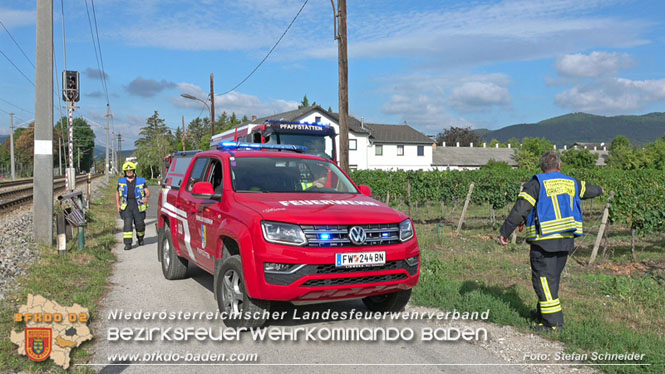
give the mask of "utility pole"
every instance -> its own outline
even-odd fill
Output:
[[[182,116],[182,150],[185,151],[186,151],[185,140],[185,127],[184,116]]]
[[[346,0],[338,0],[338,9],[335,15],[335,26],[338,32],[335,33],[335,37],[338,41],[338,58],[339,80],[339,117],[340,153],[340,166],[344,171],[349,172],[349,164],[348,133],[349,129],[348,122],[348,67],[347,44],[346,6]],[[333,11],[335,11],[334,6],[334,1],[333,4]]]
[[[119,133],[118,136],[117,144],[118,152],[117,158],[118,164],[120,160],[121,161],[122,156],[121,137],[121,133]]]
[[[111,140],[111,167],[112,171],[118,170],[115,167],[115,133],[116,132],[112,131]]]
[[[14,113],[9,113],[10,117],[10,153],[11,163],[10,161],[11,167],[11,177],[12,181],[16,181],[15,168],[14,143],[14,136],[13,119]]]
[[[58,146],[59,170],[59,174],[62,175],[62,150],[61,137],[58,137]]]
[[[215,115],[214,94],[214,77],[212,72],[210,75],[210,89],[211,111],[211,137],[215,135]]]
[[[53,4],[52,0],[37,0],[36,13],[36,45],[35,114],[34,137],[34,147],[33,218],[33,237],[37,243],[44,243],[50,246],[53,241]]]
[[[109,177],[109,145],[110,137],[109,130],[110,132],[110,127],[109,123],[111,115],[110,114],[110,108],[109,104],[107,104],[106,125],[106,136],[105,157],[105,179],[108,183]]]

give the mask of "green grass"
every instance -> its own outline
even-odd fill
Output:
[[[36,373],[64,372],[50,360],[38,363],[16,353],[17,346],[9,340],[10,330],[21,331],[25,325],[13,322],[13,315],[26,300],[28,294],[39,294],[64,306],[68,306],[77,303],[89,309],[91,321],[100,317],[97,312],[115,257],[110,251],[115,243],[114,235],[116,227],[115,216],[115,203],[112,197],[115,186],[111,183],[100,191],[100,198],[91,202],[91,209],[88,214],[89,229],[86,233],[86,249],[82,251],[76,249],[76,240],[71,241],[66,256],[58,255],[55,248],[46,246],[40,247],[40,259],[29,267],[27,276],[19,280],[17,288],[7,293],[6,298],[0,304],[0,369],[10,371]],[[77,373],[88,373],[94,370],[71,366],[73,364],[86,362],[92,354],[89,350],[92,344],[88,341],[73,349],[71,353],[70,371]],[[101,332],[92,331],[93,335],[97,335]]]
[[[653,364],[646,367],[623,367],[601,366],[601,370],[610,373],[660,373],[664,371],[665,350],[665,238],[662,234],[638,239],[638,263],[633,264],[630,252],[630,231],[623,227],[611,227],[608,256],[598,258],[599,266],[590,269],[586,266],[596,234],[602,205],[594,204],[593,210],[589,205],[585,217],[590,234],[576,242],[579,246],[563,273],[560,296],[566,319],[565,331],[561,335],[543,334],[546,338],[562,340],[569,352],[603,352],[616,353],[633,352],[646,354],[644,362]],[[518,235],[518,244],[502,247],[497,242],[498,230],[508,212],[508,207],[496,212],[497,224],[493,228],[489,221],[489,207],[470,206],[466,227],[459,236],[453,235],[462,209],[461,203],[454,212],[449,208],[445,220],[440,221],[440,206],[421,207],[414,215],[418,237],[422,252],[421,283],[414,289],[413,300],[414,304],[464,311],[484,311],[490,308],[490,321],[504,325],[512,325],[525,332],[530,332],[529,310],[535,308],[537,299],[532,288],[527,244]]]

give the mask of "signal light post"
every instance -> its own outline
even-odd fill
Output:
[[[73,113],[75,106],[75,102],[78,102],[80,97],[79,73],[76,71],[63,71],[63,99],[67,101],[68,115],[68,164],[65,181],[66,189],[69,192],[73,191],[75,187],[75,171],[73,161]]]

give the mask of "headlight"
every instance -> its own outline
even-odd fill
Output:
[[[414,231],[412,223],[410,219],[406,219],[405,221],[401,222],[399,226],[400,234],[400,240],[402,241],[406,241],[410,239],[414,236]]]
[[[300,226],[292,224],[276,222],[261,222],[264,239],[268,242],[291,245],[302,245],[307,243],[305,235]]]

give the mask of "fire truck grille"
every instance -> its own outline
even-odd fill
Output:
[[[406,275],[402,274],[386,274],[388,275],[369,276],[357,277],[343,278],[321,279],[314,279],[306,282],[301,286],[308,287],[335,286],[344,285],[368,283],[377,283],[382,282],[395,281],[399,280],[406,279]]]
[[[327,248],[355,246],[349,238],[349,230],[354,225],[300,225],[307,238],[309,247],[320,247]],[[367,237],[365,241],[361,246],[370,247],[368,246],[389,245],[400,243],[399,236],[399,224],[371,224],[369,225],[357,225],[364,229]]]
[[[265,278],[267,283],[275,285],[289,285],[305,276],[312,275],[329,275],[355,273],[363,273],[390,270],[397,271],[403,269],[411,276],[416,275],[418,268],[418,263],[411,267],[403,260],[398,260],[394,261],[389,261],[385,264],[380,266],[348,268],[346,267],[337,267],[331,264],[325,265],[306,265],[292,273],[265,273]],[[390,274],[390,276],[395,275],[404,275],[404,272],[397,274]],[[369,276],[362,276],[357,279],[367,278]],[[303,286],[310,286],[307,281]],[[346,279],[355,279],[357,278],[343,278]],[[316,282],[323,281],[319,279]]]

